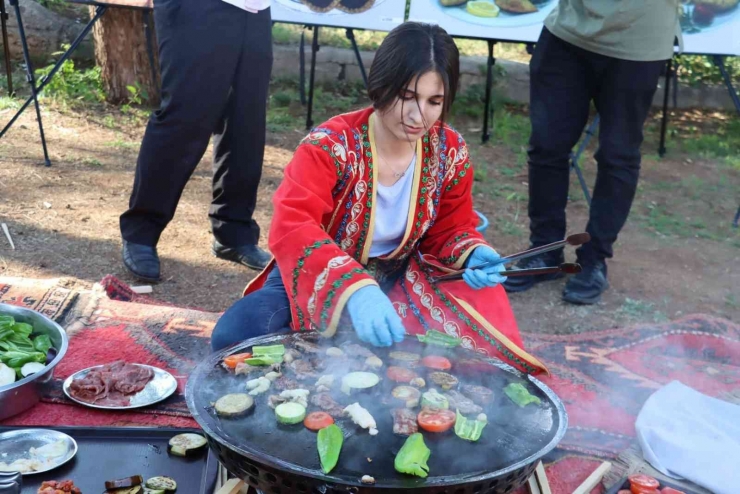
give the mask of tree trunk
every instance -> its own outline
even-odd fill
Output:
[[[95,45],[95,56],[97,65],[101,67],[101,75],[108,102],[116,104],[132,100],[156,106],[159,101],[159,81],[156,39],[154,35],[152,11],[122,8],[109,7],[93,28],[93,34]],[[145,19],[152,24],[152,51],[155,73],[152,72],[147,46],[145,28]],[[129,87],[137,88],[135,94],[130,91]]]

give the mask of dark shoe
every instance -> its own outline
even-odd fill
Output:
[[[212,251],[215,256],[221,259],[227,260],[238,263],[253,269],[260,270],[264,269],[268,264],[272,258],[270,254],[260,248],[256,245],[248,244],[233,248],[227,247],[214,240],[213,242]]]
[[[596,261],[586,262],[582,264],[583,269],[581,273],[571,277],[568,281],[563,291],[563,300],[575,304],[594,304],[600,301],[602,293],[609,288],[609,284],[607,280],[607,269],[605,261]]]
[[[131,243],[124,240],[122,255],[124,264],[128,270],[138,278],[151,282],[156,282],[160,280],[160,261],[155,247]]]
[[[564,276],[563,273],[556,273],[542,275],[510,277],[502,284],[507,292],[523,292],[532,288],[538,283],[558,279]],[[564,255],[562,249],[557,251],[549,252],[529,258],[523,259],[517,262],[513,269],[528,269],[558,266],[564,262]]]

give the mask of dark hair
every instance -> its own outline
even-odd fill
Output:
[[[385,110],[394,102],[413,79],[430,71],[438,72],[443,82],[445,92],[441,120],[444,121],[454,100],[458,88],[459,72],[459,52],[451,36],[443,29],[436,25],[414,22],[405,22],[391,31],[378,49],[371,67],[368,79],[368,93],[375,109]]]

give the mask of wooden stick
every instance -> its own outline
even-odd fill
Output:
[[[552,494],[552,493],[543,463],[540,461],[536,467],[534,477],[535,475],[541,493],[544,494]]]
[[[612,464],[606,460],[576,489],[573,492],[573,494],[589,494],[593,488],[597,486],[603,477],[611,468]]]
[[[528,489],[530,494],[542,494],[537,481],[536,479],[536,475],[532,474],[529,478],[527,483]]]
[[[235,478],[234,478],[227,481],[215,494],[234,494],[238,493],[243,486],[245,481]]]
[[[6,224],[2,223],[1,227],[4,232],[7,239],[10,244],[12,249],[15,250],[15,247],[8,228]]]

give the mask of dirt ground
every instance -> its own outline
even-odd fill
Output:
[[[729,225],[740,200],[740,169],[727,157],[712,156],[683,142],[699,136],[721,134],[727,116],[688,112],[677,115],[667,157],[662,160],[655,155],[657,115],[649,122],[641,184],[630,220],[619,238],[615,258],[608,263],[611,288],[597,306],[583,307],[568,305],[559,300],[564,280],[545,284],[527,293],[510,297],[523,331],[566,333],[644,322],[658,322],[700,312],[740,321],[740,234]],[[109,273],[133,285],[142,285],[127,273],[121,262],[118,217],[127,206],[139,144],[145,125],[145,114],[106,107],[75,111],[45,104],[43,115],[53,167],[43,167],[40,141],[32,111],[28,111],[0,143],[0,220],[8,225],[17,249],[13,250],[0,235],[0,275],[33,278],[68,277],[86,289]],[[154,297],[181,305],[220,312],[233,302],[256,272],[215,258],[210,251],[211,236],[207,215],[211,186],[211,158],[207,153],[186,188],[175,217],[159,243],[164,281],[154,286]],[[499,252],[508,253],[527,247],[526,170],[524,147],[528,130],[525,109],[499,109],[492,143],[480,145],[479,120],[462,118],[454,123],[468,138],[476,169],[476,208],[492,219],[486,236]],[[262,227],[261,245],[265,246],[271,217],[270,199],[303,132],[301,107],[292,106],[279,125],[271,123],[256,218]],[[584,230],[588,208],[574,179],[568,211],[571,232]],[[591,148],[582,162],[589,184],[593,183],[596,167]],[[8,121],[12,109],[0,109],[0,122]]]

